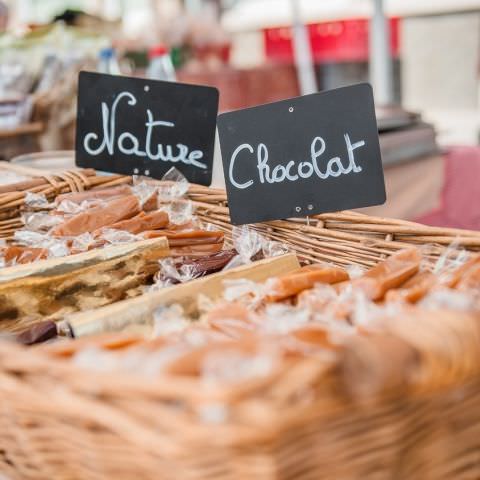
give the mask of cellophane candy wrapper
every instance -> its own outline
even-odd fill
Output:
[[[233,227],[232,232],[232,237],[235,250],[239,253],[226,266],[223,270],[227,270],[250,263],[255,257],[268,258],[286,254],[288,251],[288,247],[282,243],[269,240],[255,230],[245,225],[240,227]]]
[[[88,232],[86,232],[73,238],[72,243],[72,251],[87,251],[96,244],[96,241],[92,234]]]
[[[189,326],[190,322],[186,318],[182,307],[177,304],[169,306],[162,306],[155,310],[153,314],[153,336],[156,337],[167,336],[173,333],[180,332]]]
[[[158,186],[158,196],[160,202],[169,202],[184,197],[187,193],[189,189],[189,183],[185,176],[180,171],[173,166],[162,178],[163,183]]]
[[[142,239],[141,236],[133,234],[129,232],[123,230],[119,230],[108,228],[103,228],[101,235],[102,239],[106,241],[108,244],[115,245],[130,243],[138,241]]]
[[[261,330],[268,334],[286,334],[295,329],[309,323],[311,319],[310,312],[304,308],[300,308],[285,304],[270,304],[266,306],[264,313],[265,318],[263,318],[259,326]]]
[[[171,224],[176,225],[183,225],[194,220],[194,207],[192,202],[184,197],[187,193],[189,189],[189,183],[185,176],[173,166],[162,178],[162,183],[158,185],[158,198],[159,208],[167,213]]]
[[[194,220],[194,210],[193,203],[188,200],[179,199],[172,201],[161,209],[168,213],[170,223],[176,225],[184,225],[193,220]]]
[[[417,306],[432,310],[448,310],[463,311],[465,312],[478,310],[479,306],[478,301],[478,297],[469,292],[463,292],[447,289],[441,289],[430,292],[424,299],[422,299]]]
[[[185,283],[198,277],[198,273],[194,265],[190,264],[183,264],[181,259],[166,258],[159,261],[159,271],[155,277],[155,283],[148,288],[148,291],[155,291],[163,288],[182,283]]]
[[[44,234],[27,230],[21,230],[14,233],[14,241],[16,244],[28,247],[41,248],[46,248],[49,252],[49,257],[61,257],[69,255],[70,251],[67,244],[66,240],[51,237],[47,234]]]
[[[252,352],[238,348],[215,350],[207,354],[203,360],[201,367],[201,374],[202,380],[206,386],[213,387],[220,385],[241,383],[252,379],[267,376],[273,372],[279,361],[279,350],[272,345],[264,345],[260,351]]]
[[[176,344],[177,345],[168,346],[153,352],[140,348],[132,348],[118,356],[114,352],[102,350],[98,348],[87,348],[75,354],[72,361],[74,365],[81,368],[85,368],[104,373],[115,372],[134,375],[135,377],[156,378],[165,368],[171,362],[187,351],[186,345]]]
[[[35,232],[45,232],[49,230],[59,224],[63,221],[60,216],[52,215],[46,212],[28,212],[24,214],[23,213],[22,218],[24,223],[25,229]]]
[[[266,295],[268,290],[265,284],[260,284],[247,279],[232,279],[230,280],[225,280],[223,283],[224,288],[223,297],[227,302],[231,302],[238,301],[249,304],[253,308],[257,306],[262,302]]]
[[[157,196],[158,186],[154,184],[148,182],[148,177],[133,176],[133,183],[132,192],[138,199],[141,205],[143,206],[149,201],[151,201],[152,197]],[[158,199],[155,199],[155,203],[158,204]]]
[[[383,319],[396,316],[400,313],[403,307],[402,305],[393,303],[388,303],[385,305],[380,305],[374,302],[367,297],[364,292],[354,289],[350,289],[343,293],[343,298],[339,299],[343,303],[350,301],[352,306],[350,317],[352,324],[365,330],[372,331],[377,331],[383,329],[382,323]]]
[[[350,279],[354,279],[359,278],[365,273],[365,269],[358,265],[349,265],[346,269],[347,272],[350,278]]]
[[[26,192],[24,201],[25,205],[28,209],[47,209],[51,207],[50,203],[44,194],[40,194],[32,192]]]
[[[56,212],[62,213],[66,215],[75,215],[91,208],[93,201],[83,200],[80,204],[70,201],[72,200],[65,199],[60,202],[56,208]]]
[[[453,241],[435,263],[432,270],[434,274],[444,278],[447,278],[449,274],[464,264],[470,258],[470,253],[464,249],[459,247],[459,242]],[[422,256],[425,259],[424,262],[428,262],[429,251],[435,248],[431,245],[426,245],[421,248]],[[422,268],[427,269],[429,264],[422,263]]]

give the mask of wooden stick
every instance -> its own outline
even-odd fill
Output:
[[[139,289],[158,269],[158,260],[169,255],[168,243],[165,237],[122,245],[113,246],[102,249],[66,257],[40,261],[30,264],[0,269],[0,324],[3,330],[16,331],[29,325],[33,320],[45,317],[55,318],[71,312],[95,308],[141,293]]]
[[[223,281],[228,280],[246,278],[258,282],[265,282],[268,278],[293,271],[299,268],[299,262],[294,254],[267,259],[244,266],[215,274],[180,285],[145,294],[138,298],[124,301],[90,312],[72,315],[65,319],[69,328],[76,337],[80,337],[97,334],[102,332],[123,331],[132,326],[151,326],[154,312],[158,307],[179,304],[184,307],[186,314],[193,316],[198,312],[197,297],[200,292],[205,295],[214,299],[219,297],[223,290]]]

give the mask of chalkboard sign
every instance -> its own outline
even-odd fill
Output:
[[[124,174],[137,174],[160,178],[173,166],[180,170],[191,182],[207,185],[211,184],[216,122],[218,111],[218,92],[216,88],[84,72],[80,72],[79,86],[76,143],[76,164],[81,167],[89,167],[99,170]]]
[[[218,124],[223,164],[232,223],[237,225],[292,217],[303,217],[319,213],[384,204],[386,197],[372,89],[367,83],[351,86],[243,110],[226,113],[219,116]]]

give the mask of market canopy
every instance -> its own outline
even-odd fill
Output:
[[[241,0],[237,5],[225,13],[223,19],[223,27],[232,32],[236,32],[288,25],[292,23],[291,0]],[[300,4],[301,15],[305,23],[311,23],[352,18],[370,17],[373,11],[373,0],[298,0]],[[386,14],[393,16],[414,16],[449,13],[463,11],[480,10],[480,0],[385,0]]]

